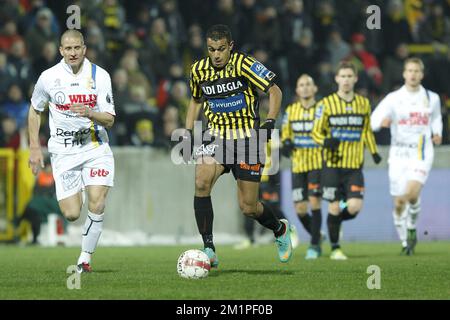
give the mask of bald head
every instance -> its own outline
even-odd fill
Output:
[[[63,46],[63,42],[66,41],[67,38],[73,38],[78,39],[80,40],[82,45],[84,45],[84,38],[82,34],[82,33],[77,30],[73,29],[69,29],[63,33],[60,40],[61,46]]]
[[[83,62],[86,52],[86,48],[84,44],[84,40],[83,36],[79,31],[75,30],[66,30],[61,37],[61,44],[59,49],[62,56],[63,56],[66,63],[71,66],[74,73],[77,73],[81,66]]]
[[[302,74],[298,79],[297,81],[296,92],[299,98],[302,99],[308,99],[313,98],[317,91],[317,88],[312,77],[307,74]]]

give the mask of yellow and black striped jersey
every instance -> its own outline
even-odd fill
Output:
[[[340,140],[339,148],[335,151],[325,148],[323,153],[324,161],[327,167],[354,169],[362,168],[364,157],[364,145],[367,146],[372,154],[377,153],[377,148],[374,136],[370,126],[370,118],[371,108],[368,99],[355,93],[353,100],[348,102],[339,97],[336,92],[322,99],[318,104],[320,108],[321,116],[316,121],[313,130],[313,139],[318,143],[323,145],[325,138],[336,138]]]
[[[297,173],[307,172],[313,170],[320,170],[322,167],[322,146],[314,141],[312,137],[312,131],[316,117],[316,114],[320,116],[320,111],[317,103],[309,108],[304,108],[300,102],[296,102],[287,106],[283,117],[282,132],[282,143],[286,140],[291,140],[294,146],[292,154],[292,172]]]
[[[233,52],[228,62],[223,68],[219,69],[214,68],[209,57],[207,57],[195,62],[191,67],[190,78],[190,87],[193,98],[198,99],[204,98],[203,108],[204,114],[208,122],[208,126],[212,135],[220,136],[227,139],[236,139],[240,138],[251,137],[250,129],[259,127],[260,118],[259,113],[258,94],[257,89],[267,92],[272,85],[276,75],[262,64],[249,55],[238,52]]]

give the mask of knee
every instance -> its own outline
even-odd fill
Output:
[[[105,202],[103,198],[99,198],[101,199],[91,199],[90,198],[88,207],[90,212],[100,214],[104,212],[105,206]]]
[[[357,215],[361,210],[361,206],[359,205],[348,205],[347,210],[349,213],[349,214],[353,215]]]
[[[258,203],[254,202],[241,201],[239,205],[242,212],[245,215],[253,218],[257,216],[257,204]]]
[[[211,190],[211,182],[205,179],[200,178],[196,178],[195,183],[195,187],[197,195],[198,194],[204,195],[206,194],[210,195],[209,194]]]
[[[61,209],[61,211],[66,219],[71,222],[75,221],[79,218],[81,209],[73,209],[63,208],[65,209]]]
[[[394,208],[397,215],[401,215],[404,210],[406,203],[407,202],[403,199],[396,199],[394,203]]]
[[[413,204],[417,203],[418,199],[418,195],[415,193],[408,193],[405,195],[406,201],[407,201],[412,204]]]

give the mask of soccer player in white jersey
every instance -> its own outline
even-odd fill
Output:
[[[394,222],[401,241],[403,254],[412,255],[417,242],[416,229],[416,224],[420,209],[420,193],[423,186],[426,181],[432,166],[434,154],[433,144],[440,145],[442,141],[442,123],[440,98],[437,94],[426,89],[421,84],[424,74],[424,66],[422,61],[416,57],[405,60],[403,75],[405,83],[401,88],[388,94],[379,104],[371,116],[371,126],[374,131],[390,127],[391,137],[391,144],[388,161],[389,165],[390,192],[394,199]]]
[[[81,252],[77,264],[79,273],[91,271],[91,256],[95,250],[102,230],[106,197],[109,189],[113,186],[114,170],[114,158],[108,142],[106,128],[110,128],[114,123],[115,113],[110,76],[106,71],[85,58],[86,48],[82,34],[76,30],[67,30],[61,37],[60,53],[64,57],[58,64],[42,72],[35,86],[32,96],[28,119],[30,146],[30,155],[29,164],[35,176],[43,166],[43,156],[39,142],[40,117],[47,104],[49,109],[50,138],[48,144],[59,206],[66,219],[73,222],[79,218],[84,199],[84,188],[88,191],[88,214],[83,230]]]

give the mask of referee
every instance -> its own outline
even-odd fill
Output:
[[[355,66],[349,62],[344,61],[339,64],[335,77],[338,87],[338,91],[322,99],[319,103],[321,116],[315,123],[312,136],[315,141],[324,147],[323,157],[324,163],[321,176],[321,182],[323,190],[323,198],[329,202],[327,223],[332,250],[330,258],[334,260],[346,260],[347,258],[340,248],[339,237],[341,222],[355,218],[363,206],[364,180],[362,169],[364,158],[364,145],[368,147],[376,164],[382,160],[378,153],[374,136],[370,126],[370,119],[371,107],[367,98],[354,93],[354,86],[358,80]],[[346,207],[341,211],[339,205],[339,200],[346,200]]]
[[[187,112],[184,138],[186,142],[190,141],[193,148],[192,130],[201,108],[208,123],[208,129],[203,133],[201,145],[194,152],[193,156],[196,161],[195,174],[195,188],[194,207],[196,222],[204,243],[204,252],[209,256],[212,267],[217,267],[219,262],[213,241],[213,208],[210,194],[215,183],[222,174],[232,172],[237,183],[239,206],[244,215],[252,217],[265,227],[273,231],[280,261],[285,263],[291,258],[290,225],[286,219],[279,220],[268,206],[259,201],[258,197],[260,180],[265,161],[264,144],[257,143],[263,135],[269,138],[279,112],[282,96],[281,90],[274,82],[276,75],[251,56],[233,50],[234,43],[229,28],[224,25],[214,25],[206,33],[208,56],[193,63],[190,72],[190,87],[192,96]],[[260,126],[258,89],[269,95],[269,111],[264,122]],[[189,158],[184,154],[185,159]]]

